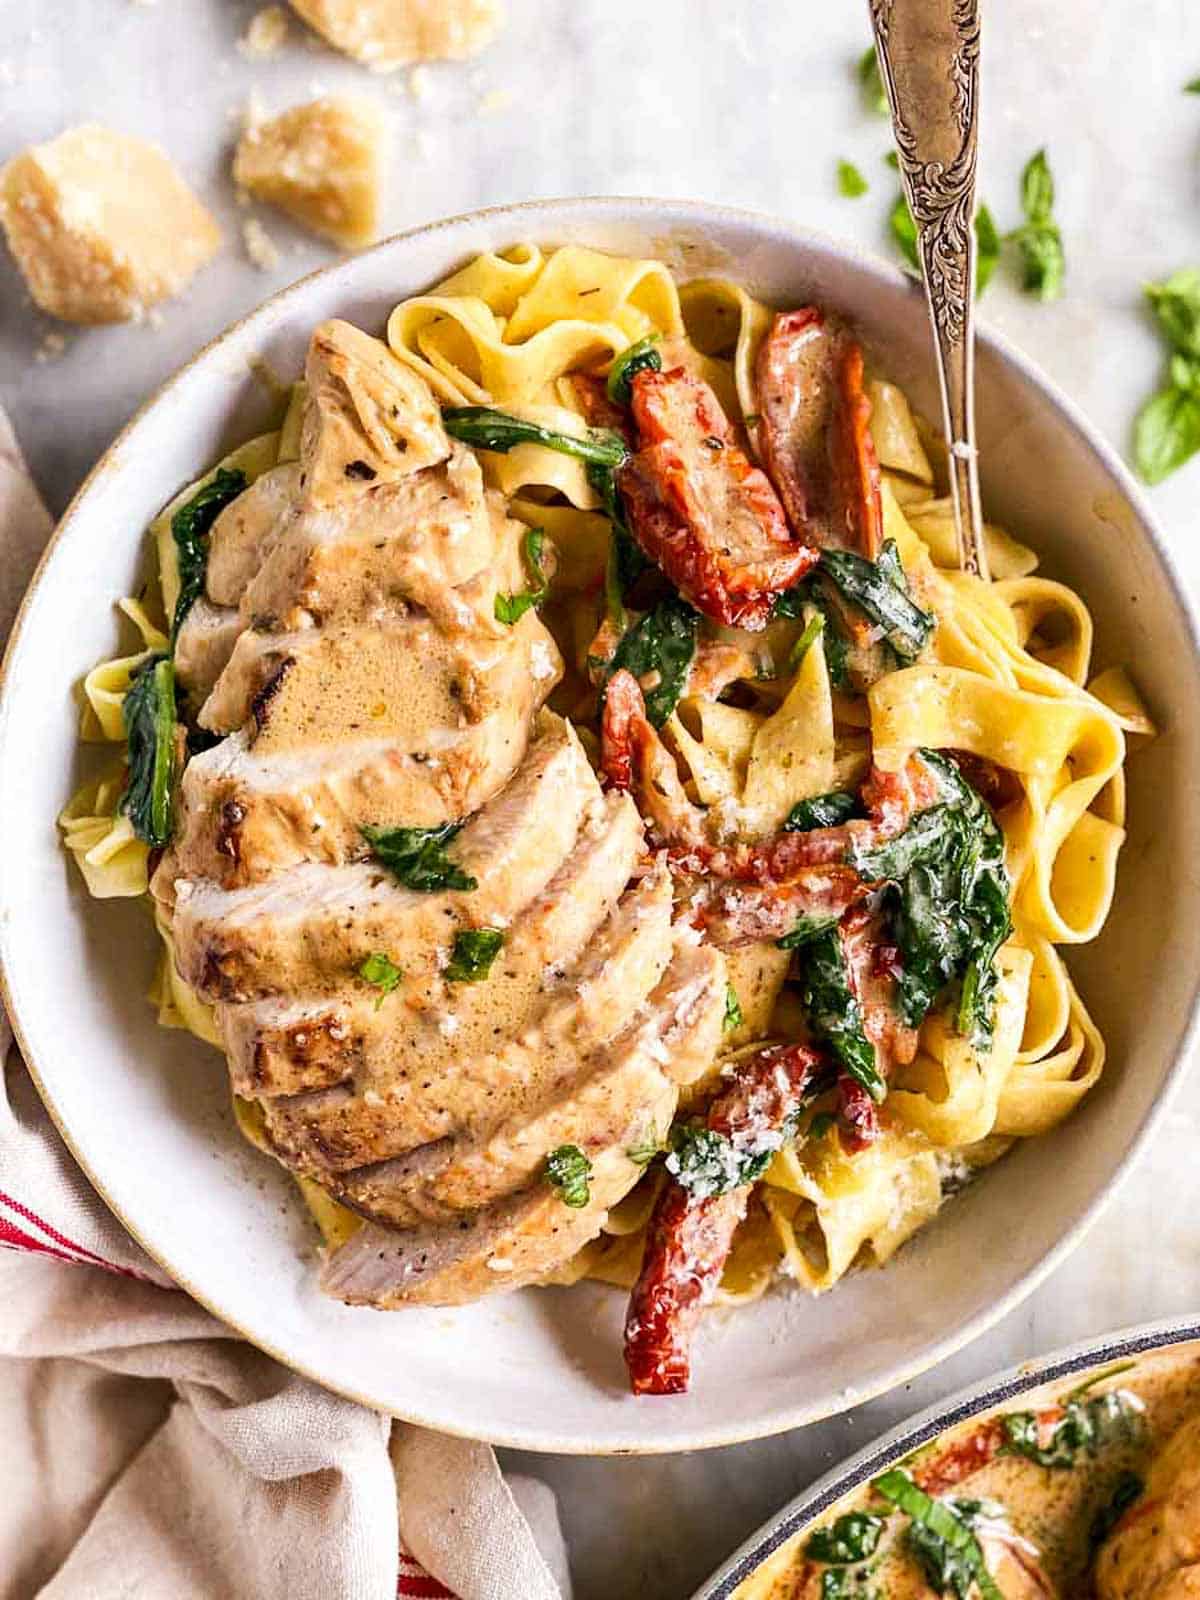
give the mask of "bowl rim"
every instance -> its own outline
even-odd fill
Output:
[[[901,1422],[829,1470],[770,1517],[693,1593],[692,1600],[730,1600],[738,1585],[750,1577],[786,1541],[871,1478],[954,1427],[1032,1391],[1110,1363],[1200,1340],[1200,1319],[1194,1314],[1133,1325],[1066,1346],[1013,1365],[964,1387]]]
[[[638,211],[663,223],[676,220],[699,229],[724,222],[764,230],[802,252],[814,251],[893,286],[919,292],[911,276],[877,254],[854,243],[767,212],[698,200],[607,195],[554,197],[478,208],[401,230],[366,250],[320,267],[279,290],[209,339],[138,407],[85,476],[51,534],[20,603],[0,663],[0,759],[4,750],[14,664],[33,602],[56,551],[79,518],[95,482],[118,467],[123,448],[150,412],[164,403],[195,367],[260,321],[277,325],[276,313],[306,293],[309,285],[352,272],[358,263],[410,243],[473,224],[512,219],[514,240],[549,238],[564,219],[622,217]],[[907,1384],[980,1337],[1029,1296],[1082,1241],[1124,1181],[1178,1089],[1200,1032],[1200,974],[1197,970],[1174,1056],[1165,1071],[1160,1094],[1131,1133],[1125,1152],[1084,1209],[1042,1258],[983,1310],[907,1361],[858,1389],[830,1395],[827,1403],[816,1407],[797,1404],[750,1421],[700,1429],[663,1445],[639,1429],[598,1446],[576,1435],[559,1435],[545,1428],[481,1435],[494,1445],[541,1452],[577,1455],[649,1455],[720,1447],[768,1437],[836,1415]],[[163,1248],[151,1248],[93,1170],[56,1103],[24,1031],[0,940],[0,998],[34,1085],[60,1137],[89,1182],[129,1234],[176,1285],[247,1342],[318,1385],[369,1408],[458,1437],[480,1439],[480,1430],[416,1407],[397,1412],[347,1383],[335,1383],[296,1361],[260,1333],[252,1333],[192,1281]],[[979,325],[978,339],[1063,419],[1132,512],[1178,611],[1195,665],[1200,669],[1200,603],[1192,598],[1144,494],[1120,456],[1065,393],[1005,336]]]

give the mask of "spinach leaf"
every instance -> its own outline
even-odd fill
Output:
[[[484,927],[470,930],[459,930],[454,937],[451,958],[444,971],[444,977],[449,982],[465,982],[474,983],[486,980],[504,941],[504,934],[498,929]]]
[[[1052,216],[1055,195],[1054,184],[1044,149],[1036,152],[1026,165],[1021,178],[1021,204],[1027,221],[1007,236],[1018,244],[1024,263],[1024,288],[1045,302],[1061,296],[1065,270],[1065,258],[1060,232]]]
[[[192,606],[203,591],[207,564],[209,537],[213,524],[224,507],[241,494],[247,486],[246,474],[242,470],[221,468],[171,518],[171,529],[177,552],[180,586],[171,626],[172,643],[177,637],[181,626]]]
[[[911,599],[894,544],[890,539],[884,544],[877,562],[873,563],[849,551],[828,549],[822,552],[820,559],[821,570],[836,586],[846,599],[852,602],[884,630],[887,640],[902,660],[911,662],[926,645],[933,631],[935,619]]]
[[[375,1002],[375,1011],[379,1010],[387,996],[394,991],[402,980],[403,972],[385,953],[377,952],[369,955],[361,962],[356,970],[358,975],[366,982],[377,988],[379,992]]]
[[[544,1181],[556,1190],[563,1203],[574,1210],[586,1206],[590,1198],[590,1180],[593,1165],[581,1148],[573,1144],[563,1144],[548,1154],[545,1162]]]
[[[740,1151],[726,1135],[697,1123],[674,1125],[671,1136],[671,1148],[665,1163],[667,1170],[696,1200],[720,1195],[755,1181],[765,1172],[775,1152],[792,1130],[765,1135],[770,1142],[763,1147],[747,1151]]]
[[[523,443],[536,443],[598,466],[617,467],[628,454],[624,440],[610,430],[591,430],[582,438],[562,433],[489,407],[450,407],[442,412],[442,420],[448,434],[459,441],[478,448],[505,453]]]
[[[647,717],[655,727],[662,726],[673,710],[684,689],[696,649],[699,615],[679,597],[669,597],[645,614],[623,637],[608,664],[608,676],[624,667],[640,680],[654,673],[658,679],[645,693]]]
[[[951,762],[933,751],[920,752],[938,778],[942,801],[918,814],[903,833],[871,850],[852,850],[851,863],[866,880],[891,883],[893,930],[902,961],[898,990],[901,1011],[907,1024],[917,1027],[940,994],[956,979],[961,985],[955,1026],[978,1047],[987,1048],[993,1035],[997,951],[1011,931],[1008,876],[1004,861],[1004,838],[986,804]]]
[[[173,786],[176,774],[176,712],[173,663],[168,657],[159,656],[147,661],[134,675],[122,704],[122,715],[127,739],[128,785],[120,807],[130,819],[136,836],[154,848],[164,848],[171,839],[173,816]]]
[[[655,347],[660,335],[652,334],[629,346],[613,359],[606,382],[607,397],[616,405],[629,406],[631,398],[631,381],[642,370],[662,371],[662,358]]]
[[[461,824],[453,823],[433,828],[363,826],[360,831],[371,846],[373,855],[392,871],[404,886],[417,892],[432,893],[448,890],[469,891],[477,887],[477,880],[448,858],[446,848],[461,830]]]
[[[803,1001],[813,1030],[827,1041],[845,1071],[862,1086],[876,1103],[882,1103],[887,1093],[886,1083],[878,1069],[874,1047],[864,1034],[860,1007],[850,988],[844,955],[836,924],[817,931],[805,940]]]
[[[1103,1544],[1127,1511],[1140,1497],[1144,1490],[1144,1482],[1136,1473],[1127,1469],[1119,1474],[1109,1499],[1098,1509],[1093,1518],[1089,1532],[1089,1542],[1093,1551]]]
[[[837,826],[851,819],[859,813],[859,804],[856,796],[848,791],[832,791],[823,795],[814,796],[799,802],[793,807],[783,825],[783,831],[807,831],[811,829]]]
[[[802,948],[823,934],[836,927],[840,917],[835,913],[805,913],[800,916],[792,930],[775,941],[776,947],[785,950],[794,950]]]
[[[978,1501],[946,1501],[930,1498],[902,1468],[893,1468],[872,1483],[876,1492],[911,1518],[906,1540],[927,1581],[939,1595],[953,1594],[956,1600],[969,1600],[974,1586],[983,1600],[1003,1600],[1003,1595],[990,1573],[971,1521],[984,1507]]]
[[[526,564],[538,580],[536,588],[516,594],[504,595],[496,594],[494,602],[494,613],[497,621],[510,626],[515,625],[528,610],[541,604],[549,592],[541,562],[545,536],[544,531],[538,527],[527,530],[523,540],[523,552]]]
[[[837,162],[837,176],[839,193],[843,198],[858,198],[869,192],[869,183],[857,166],[846,160],[842,159]]]
[[[732,984],[727,982],[726,991],[726,998],[723,1022],[723,1029],[727,1032],[735,1029],[743,1024],[744,1019],[737,993]]]
[[[1118,1389],[1086,1400],[1074,1396],[1065,1403],[1062,1417],[1055,1423],[1045,1444],[1040,1444],[1041,1430],[1037,1415],[1030,1411],[1010,1413],[1003,1418],[1006,1451],[1026,1458],[1046,1468],[1067,1469],[1075,1467],[1082,1452],[1093,1456],[1101,1446],[1115,1439],[1131,1437],[1140,1419],[1140,1408],[1127,1392]]]
[[[857,63],[857,74],[865,103],[870,110],[879,115],[886,116],[888,112],[888,103],[875,47],[872,43],[864,52]]]
[[[805,1555],[810,1559],[833,1565],[847,1565],[862,1561],[874,1554],[886,1523],[885,1518],[867,1512],[856,1511],[843,1514],[828,1528],[819,1529],[810,1536],[805,1547]]]

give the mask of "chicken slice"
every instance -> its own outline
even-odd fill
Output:
[[[1142,1495],[1136,1500],[1101,1547],[1095,1562],[1094,1579],[1098,1600],[1167,1600],[1200,1591],[1195,1582],[1200,1573],[1200,1412],[1196,1412],[1179,1426],[1149,1467]]]
[[[544,888],[574,842],[586,807],[599,795],[598,784],[572,728],[551,716],[516,776],[464,829],[451,848],[455,862],[478,883],[474,890],[424,893],[404,888],[387,868],[373,861],[335,867],[309,862],[263,884],[226,891],[210,881],[174,880],[173,932],[179,972],[208,1000],[235,1000],[343,986],[371,952],[384,952],[405,971],[429,974],[446,961],[456,931],[484,925],[503,926]],[[159,871],[154,882],[161,899],[168,893]]]
[[[555,1190],[539,1181],[471,1214],[397,1233],[370,1223],[330,1256],[322,1275],[322,1287],[347,1303],[392,1308],[407,1304],[457,1304],[539,1280],[562,1264],[601,1229],[608,1211],[636,1182],[644,1169],[627,1154],[648,1128],[668,1125],[677,1100],[678,1082],[665,1068],[684,1080],[700,1075],[710,1063],[720,1037],[725,997],[724,965],[716,951],[688,945],[675,958],[681,973],[668,972],[658,1006],[651,1005],[641,1023],[646,1038],[668,1056],[662,1071],[653,1074],[647,1094],[619,1132],[608,1126],[581,1145],[591,1164],[588,1202],[580,1208],[568,1207]]]
[[[327,506],[369,484],[389,484],[446,459],[451,450],[434,396],[424,380],[394,357],[386,345],[346,322],[336,319],[320,324],[312,334],[305,371],[308,394],[300,439],[304,494],[310,506]]]
[[[301,467],[296,461],[284,462],[261,475],[219,514],[210,532],[205,578],[208,597],[218,605],[238,607],[245,592],[298,504]]]
[[[365,1061],[355,1092],[344,1088],[266,1104],[267,1131],[282,1159],[318,1178],[363,1167],[373,1168],[346,1191],[352,1203],[381,1217],[390,1215],[393,1189],[402,1201],[406,1179],[395,1168],[383,1173],[379,1164],[457,1132],[481,1138],[509,1117],[529,1115],[565,1081],[579,1072],[579,1058],[619,1032],[632,1009],[640,1005],[662,976],[672,955],[670,884],[658,874],[621,903],[579,961],[559,983],[550,1003],[522,1029],[506,1037],[505,1023],[495,1023],[481,1051],[444,1049],[403,1076],[380,1073],[376,1061]]]
[[[610,795],[590,809],[573,849],[541,895],[514,920],[504,951],[484,985],[448,985],[438,974],[423,989],[409,983],[398,994],[395,1004],[378,1005],[376,995],[348,993],[335,999],[268,1000],[223,1007],[218,1018],[236,1092],[245,1097],[293,1095],[337,1086],[353,1077],[381,1090],[394,1083],[431,1082],[437,1103],[424,1114],[435,1126],[415,1137],[418,1143],[448,1131],[444,1102],[452,1099],[453,1075],[465,1076],[477,1060],[495,1052],[498,1026],[518,1035],[571,966],[623,894],[642,845],[642,824],[629,797]],[[402,1106],[407,1120],[414,1120],[414,1100]]]
[[[190,607],[177,636],[174,654],[176,680],[186,691],[193,706],[202,706],[228,663],[244,625],[237,609],[216,605],[201,595]]]

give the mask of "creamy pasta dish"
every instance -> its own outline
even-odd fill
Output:
[[[996,526],[986,528],[990,582],[957,572],[943,446],[831,307],[769,308],[725,278],[678,283],[662,262],[522,246],[481,257],[393,311],[382,340],[335,319],[317,327],[278,431],[250,440],[177,495],[150,528],[157,577],[124,609],[141,647],[95,668],[83,683],[83,737],[109,745],[110,759],[63,811],[62,830],[93,895],[146,896],[164,948],[152,995],[160,1016],[225,1052],[241,1129],[294,1174],[327,1243],[322,1286],[351,1305],[454,1304],[521,1285],[598,1278],[630,1290],[624,1354],[637,1393],[686,1388],[693,1332],[705,1305],[753,1300],[777,1280],[821,1293],[854,1267],[883,1264],[976,1172],[1066,1117],[1099,1079],[1105,1050],[1060,952],[1098,934],[1109,908],[1123,832],[1125,736],[1153,730],[1122,670],[1092,674],[1090,614],[1071,588],[1037,575],[1037,555]]]
[[[1200,1373],[1195,1344],[1145,1354],[1084,1376],[1073,1384],[1024,1396],[1021,1403],[963,1423],[851,1494],[819,1520],[792,1537],[735,1590],[735,1600],[986,1600],[1186,1600],[1200,1593]]]

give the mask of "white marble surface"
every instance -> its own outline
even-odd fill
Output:
[[[224,177],[239,112],[253,87],[272,109],[335,86],[374,93],[392,116],[394,160],[388,231],[485,204],[559,193],[690,195],[774,211],[886,251],[884,220],[894,192],[884,125],[861,109],[851,66],[867,41],[865,4],[788,0],[510,0],[511,27],[477,65],[431,69],[426,95],[414,99],[403,79],[373,80],[305,38],[298,24],[283,55],[252,64],[235,47],[254,6],[243,0],[0,0],[0,157],[77,119],[99,118],[166,144],[221,217],[229,249],[158,325],[75,333],[54,359],[35,359],[52,325],[31,310],[11,265],[0,260],[0,390],[48,500],[61,509],[90,463],[138,403],[199,345],[271,291],[330,258],[273,217],[266,224],[284,252],[278,270],[261,274],[240,249],[240,213]],[[1200,259],[1200,101],[1180,91],[1200,70],[1200,8],[1184,0],[1008,0],[986,7],[982,191],[1003,227],[1016,222],[1016,174],[1038,144],[1049,146],[1068,258],[1067,297],[1047,308],[1023,297],[1006,274],[989,289],[983,314],[1033,354],[1123,449],[1136,407],[1158,378],[1162,354],[1139,302],[1139,284]],[[677,1600],[780,1502],[895,1419],[989,1370],[1074,1339],[1151,1317],[1200,1309],[1200,1167],[1194,1157],[1200,1084],[1187,1085],[1159,1137],[1083,1249],[997,1330],[915,1385],[832,1422],[771,1441],[669,1460],[524,1460],[559,1490],[580,1600],[631,1594]],[[1151,496],[1188,573],[1200,581],[1195,510],[1200,459]],[[841,200],[833,176],[837,156],[855,159],[872,182],[865,199]]]

